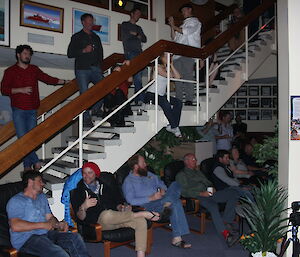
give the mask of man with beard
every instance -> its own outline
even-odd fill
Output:
[[[80,235],[76,233],[67,233],[68,227],[67,223],[63,221],[59,222],[55,216],[51,212],[46,195],[42,192],[44,184],[40,172],[31,170],[24,173],[22,180],[25,189],[11,198],[8,202],[6,208],[9,220],[11,241],[12,246],[21,252],[43,257],[66,257],[70,256],[75,257],[85,257],[89,256],[85,245]]]
[[[108,185],[99,180],[101,172],[97,164],[90,162],[86,162],[82,168],[82,179],[79,181],[75,190],[71,197],[72,206],[77,217],[79,219],[88,224],[92,224],[97,223],[101,225],[103,230],[112,230],[125,227],[132,227],[135,231],[135,248],[137,252],[137,257],[144,257],[145,255],[147,240],[147,227],[146,218],[152,221],[156,221],[160,219],[159,213],[146,211],[134,212],[131,211],[131,206],[123,206],[123,199],[119,191],[114,190]]]
[[[38,82],[41,81],[47,84],[52,84],[52,85],[69,83],[69,81],[52,77],[43,72],[36,66],[30,64],[31,58],[33,54],[32,48],[28,45],[19,45],[16,49],[16,55],[17,63],[14,65],[6,69],[1,84],[1,93],[10,97],[11,101],[13,121],[18,139],[24,135],[37,125],[37,110],[40,104]],[[33,167],[35,169],[41,169],[41,163],[35,152],[32,152],[26,156],[23,161],[24,166],[24,170],[29,170]]]
[[[167,188],[163,181],[162,181],[154,174],[148,171],[147,168],[144,157],[137,154],[132,157],[128,160],[128,164],[131,169],[131,171],[124,181],[122,188],[125,197],[128,202],[133,205],[139,205],[150,211],[155,211],[164,213],[171,212],[170,221],[172,228],[172,245],[184,249],[191,248],[191,245],[183,240],[182,236],[189,233],[189,229],[184,211],[180,199],[180,188],[177,182],[174,182]]]

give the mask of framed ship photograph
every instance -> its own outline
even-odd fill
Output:
[[[260,116],[260,113],[258,109],[249,109],[248,112],[248,120],[259,120]]]
[[[261,96],[272,96],[272,87],[270,86],[261,86]]]
[[[9,21],[10,9],[9,11],[10,5],[9,0],[0,0],[0,45],[9,46],[10,42],[10,37],[9,39],[10,34],[10,30],[9,32],[10,26]]]
[[[237,108],[247,108],[247,98],[237,98]]]
[[[235,113],[235,118],[238,114],[240,116],[242,120],[246,120],[247,119],[246,110],[236,110]]]
[[[261,108],[272,108],[272,98],[261,98]]]
[[[243,87],[239,87],[241,88],[237,91],[236,95],[239,96],[247,96],[247,88],[245,86],[241,86]]]
[[[229,99],[226,103],[224,107],[227,108],[235,108],[235,100],[237,100],[233,97]]]
[[[249,86],[248,89],[248,95],[251,96],[258,96],[259,94],[259,86]]]
[[[261,120],[272,120],[272,110],[261,110]]]
[[[249,98],[249,105],[248,106],[253,108],[253,107],[257,108],[260,107],[260,99],[258,98]]]

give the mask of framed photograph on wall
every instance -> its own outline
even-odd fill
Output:
[[[260,102],[259,98],[249,98],[249,105],[247,106],[252,107],[258,108],[259,106],[260,108]]]
[[[261,120],[272,120],[272,110],[261,110]]]
[[[247,98],[237,98],[237,108],[247,108]]]
[[[111,31],[110,26],[111,22],[109,16],[104,15],[91,12],[87,12],[91,14],[92,14],[94,18],[94,22],[93,31],[100,37],[102,44],[106,44],[109,45],[110,43],[110,35]],[[82,15],[88,11],[86,11],[81,10],[77,9],[73,9],[73,34],[78,32],[82,29],[81,18],[80,20],[81,15]]]
[[[261,98],[261,108],[272,108],[272,98]]]
[[[238,96],[247,96],[247,88],[245,86],[241,86],[243,87],[240,87],[236,94]]]
[[[270,86],[261,86],[261,96],[272,96],[271,90],[272,92],[272,87]]]
[[[259,94],[259,86],[249,86],[248,89],[248,95],[251,96],[258,96]]]
[[[258,109],[249,109],[248,112],[248,120],[259,120],[260,114]]]
[[[235,118],[238,114],[240,116],[242,120],[246,120],[247,118],[246,114],[246,110],[236,110],[235,113]]]
[[[9,30],[10,26],[9,22],[10,8],[10,1],[8,0],[0,0],[0,45],[9,46],[10,42],[10,32]]]
[[[20,25],[23,26],[40,29],[63,33],[64,9],[57,7],[30,1],[26,0],[21,1],[20,14]]]
[[[235,100],[237,100],[233,97],[229,99],[226,103],[224,107],[227,108],[235,108]]]

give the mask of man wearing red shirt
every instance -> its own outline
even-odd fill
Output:
[[[1,93],[10,97],[13,115],[13,120],[17,136],[19,138],[36,126],[37,122],[37,110],[40,104],[38,84],[38,80],[48,84],[64,84],[68,81],[49,76],[43,72],[36,66],[30,64],[31,58],[33,54],[32,48],[28,45],[19,45],[16,49],[16,55],[17,63],[14,65],[6,69],[1,84]],[[32,152],[24,158],[23,162],[25,171],[32,168],[36,169],[40,169],[41,163],[34,151]]]

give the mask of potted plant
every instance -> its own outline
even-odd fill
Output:
[[[242,209],[251,231],[249,235],[243,235],[240,239],[241,244],[250,252],[253,257],[268,256],[266,257],[276,256],[275,254],[277,246],[277,242],[287,233],[287,220],[286,215],[282,215],[286,212],[285,203],[287,196],[286,190],[282,187],[278,186],[276,181],[268,181],[267,183],[260,186],[260,188],[255,188],[253,192],[255,200],[253,202],[247,199],[242,199]]]

